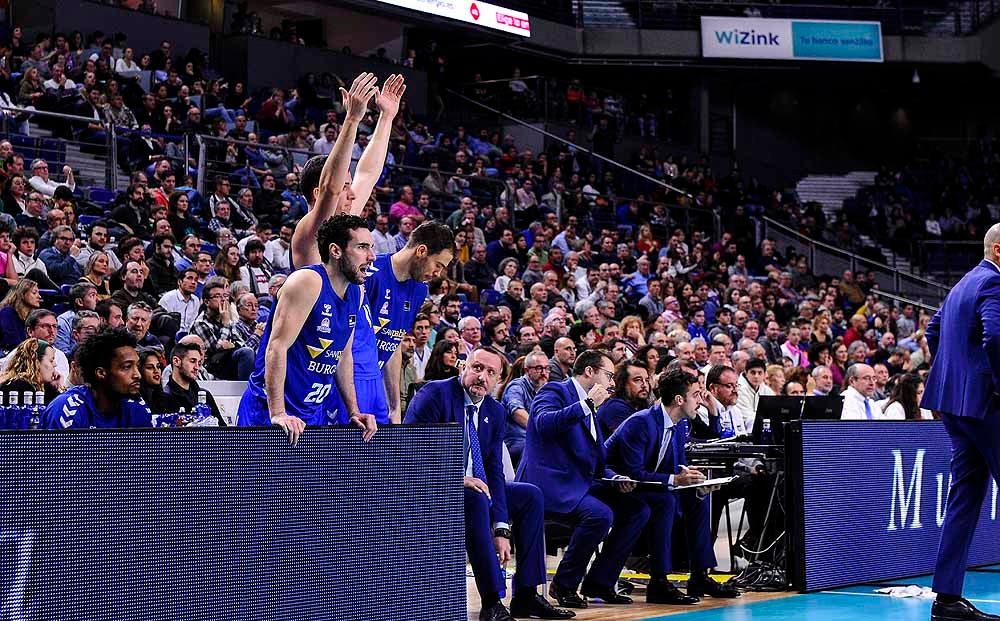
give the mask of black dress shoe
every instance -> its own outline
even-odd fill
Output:
[[[617,583],[617,591],[625,595],[631,595],[635,588],[635,584],[627,580],[620,579]]]
[[[692,574],[687,586],[687,594],[696,597],[701,597],[708,595],[714,598],[734,598],[742,596],[740,591],[728,583],[720,583],[712,579],[706,575]]]
[[[517,621],[516,620],[505,607],[502,602],[498,602],[487,608],[483,608],[479,615],[479,620],[482,621]]]
[[[532,598],[520,598],[516,597],[512,599],[510,609],[511,615],[519,619],[570,619],[576,616],[573,611],[553,607],[545,598],[540,595],[535,594]]]
[[[619,593],[613,588],[588,585],[586,583],[581,586],[581,594],[589,598],[594,598],[602,600],[605,604],[624,605],[633,604],[632,598]]]
[[[700,599],[695,596],[681,592],[677,587],[670,582],[665,580],[651,580],[646,591],[646,602],[652,604],[679,605],[693,605],[699,603]]]
[[[587,600],[579,595],[575,590],[570,590],[560,586],[553,582],[549,588],[549,596],[556,600],[560,607],[570,608],[585,609],[588,607]]]
[[[932,607],[931,616],[932,621],[1000,621],[1000,616],[986,613],[979,610],[965,598],[961,598],[953,603],[946,603],[935,601]]]

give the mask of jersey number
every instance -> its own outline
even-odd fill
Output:
[[[327,384],[314,383],[311,390],[304,399],[304,403],[322,403],[329,394],[333,385]]]

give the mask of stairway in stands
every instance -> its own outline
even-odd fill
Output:
[[[856,171],[843,175],[811,175],[801,179],[795,187],[801,202],[820,202],[829,223],[835,221],[846,199],[854,197],[860,189],[874,184],[875,171]],[[912,265],[908,258],[893,253],[889,248],[881,247],[867,235],[861,235],[859,239],[862,246],[878,247],[884,258],[884,263],[905,273],[914,273]]]
[[[632,16],[622,2],[618,0],[582,0],[583,24],[585,28],[635,28],[636,24]]]
[[[76,181],[78,187],[99,187],[104,188],[106,184],[106,156],[102,154],[85,153],[81,149],[79,144],[71,141],[63,141],[65,145],[65,163],[73,169]],[[30,125],[31,138],[51,138],[53,133],[49,130],[40,127],[32,121]],[[117,174],[117,187],[111,190],[127,188],[129,181],[128,176],[119,170]],[[50,169],[54,178],[62,179],[62,163]],[[26,168],[30,167],[30,161],[26,161]]]
[[[974,26],[982,27],[997,16],[990,14],[990,3],[973,0],[964,0],[951,4],[958,10],[950,10],[942,17],[931,21],[926,28],[927,34],[933,36],[955,37],[958,30],[961,35],[969,34],[974,31]]]

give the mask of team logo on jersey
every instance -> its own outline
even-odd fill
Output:
[[[317,328],[317,332],[320,332],[328,334],[331,332],[330,323],[330,318],[323,318],[321,322]]]
[[[403,302],[403,312],[409,312],[410,310],[410,302],[411,301],[407,300]]]
[[[333,340],[320,338],[318,340],[321,346],[322,347],[316,347],[309,345],[306,346],[311,358],[315,359],[325,351],[333,344]]]
[[[389,302],[385,301],[380,310],[379,314],[382,315],[388,315],[389,313]]]
[[[387,302],[388,301],[390,300],[391,290],[389,289],[385,289],[385,293],[384,298]]]
[[[354,328],[356,323],[356,315],[353,314],[348,316],[348,322],[349,328]]]
[[[378,327],[374,327],[374,333],[378,333],[381,330],[386,327],[386,326],[391,320],[387,318],[381,318],[380,316],[379,321],[380,325]]]
[[[324,304],[323,307],[321,314],[324,317],[332,317],[332,305],[330,304]]]

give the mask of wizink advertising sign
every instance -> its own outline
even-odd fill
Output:
[[[806,591],[933,573],[942,524],[945,520],[950,478],[951,443],[941,422],[885,421],[802,421],[803,510]],[[1000,518],[997,487],[994,482],[987,491],[970,552],[969,566],[1000,563]]]
[[[826,21],[753,18],[701,17],[702,52],[704,57],[757,59],[883,62],[881,26],[879,22]]]

